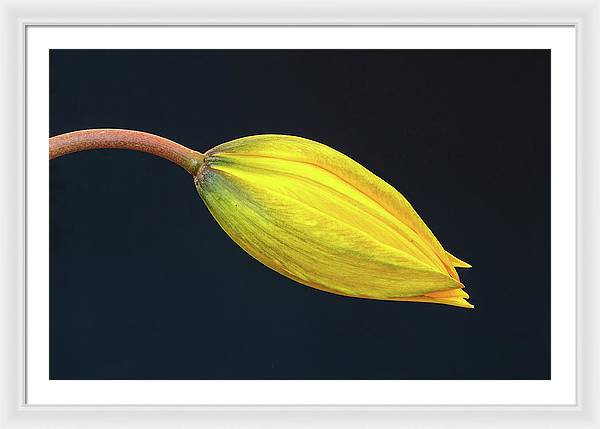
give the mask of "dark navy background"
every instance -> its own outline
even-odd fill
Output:
[[[266,268],[239,249],[216,224],[195,191],[191,177],[181,168],[146,154],[118,150],[81,152],[50,162],[50,374],[52,379],[548,379],[550,368],[550,51],[184,51],[60,51],[50,53],[50,135],[86,128],[113,127],[155,132],[201,152],[232,138],[261,133],[282,133],[302,136],[328,144],[355,159],[403,192],[446,248],[474,266],[459,272],[476,308],[471,310],[440,305],[375,301],[337,296],[302,286]]]

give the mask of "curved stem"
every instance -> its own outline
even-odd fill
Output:
[[[152,134],[139,131],[120,129],[90,129],[71,132],[49,138],[49,160],[78,151],[101,149],[124,149],[140,151],[152,154],[168,160],[178,165],[194,176],[202,164],[204,157],[202,153],[189,149],[171,140]]]

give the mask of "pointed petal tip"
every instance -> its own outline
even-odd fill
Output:
[[[461,297],[455,297],[453,298],[439,298],[434,301],[435,302],[440,304],[444,304],[452,306],[464,308],[469,309],[473,309],[475,305],[473,305],[467,301],[467,298]]]
[[[391,300],[397,301],[420,302],[441,304],[469,309],[473,309],[476,307],[468,302],[466,298],[458,297],[432,297],[423,295],[421,296],[409,297],[395,298]]]
[[[437,303],[444,304],[452,306],[459,307],[467,309],[474,309],[475,307],[464,298],[455,298],[453,299],[449,299],[437,301]]]
[[[446,257],[447,255],[449,261],[452,266],[460,268],[472,268],[472,266],[468,263],[456,257],[450,253],[446,251]]]
[[[458,298],[454,300],[452,301],[454,302],[448,302],[449,305],[451,305],[468,309],[474,309],[475,307],[473,304],[469,303],[466,299],[462,298]]]
[[[469,298],[469,294],[463,290],[464,286],[461,283],[460,288],[458,288],[444,291],[428,293],[424,294],[424,296],[435,298],[462,298],[467,299]]]

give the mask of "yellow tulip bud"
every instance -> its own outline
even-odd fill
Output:
[[[409,203],[397,190],[356,162],[332,148],[304,138],[282,135],[258,135],[235,140],[222,144],[207,152],[195,177],[196,188],[213,216],[229,236],[248,253],[268,267],[297,282],[325,291],[348,296],[384,300],[429,302],[472,308],[455,268],[471,266],[446,252],[430,230]]]

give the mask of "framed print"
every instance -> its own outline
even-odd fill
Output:
[[[551,278],[574,277],[574,231],[564,227],[574,219],[574,119],[567,114],[574,107],[575,33],[572,27],[523,28],[325,27],[278,27],[44,27],[28,28],[28,137],[38,132],[38,117],[49,116],[50,162],[30,149],[30,183],[50,182],[29,191],[30,273],[28,334],[27,399],[32,404],[51,401],[113,403],[119,394],[126,403],[136,403],[140,387],[158,403],[221,405],[228,403],[285,404],[419,404],[432,396],[418,397],[416,386],[426,380],[437,387],[439,404],[575,402],[574,357],[551,324],[573,331],[574,288],[551,288]],[[145,167],[148,157],[122,150],[79,153],[78,148],[110,148],[114,141],[168,159],[192,175],[197,193],[153,164]],[[468,287],[469,265],[494,260],[492,278],[475,277],[475,282],[489,285],[478,296]],[[173,122],[190,131],[171,140],[192,142],[185,149],[131,130],[165,134]],[[487,397],[483,386],[458,399],[453,393],[476,380],[494,383]],[[461,227],[432,226],[434,212],[465,220]],[[218,128],[219,118],[225,118],[227,129],[207,138],[203,128]],[[225,233],[198,207],[199,195]],[[185,400],[180,380],[193,387],[194,395]],[[341,386],[351,380],[365,387],[351,392]],[[477,245],[473,255],[462,249],[464,239]],[[501,394],[504,379],[521,386]],[[33,103],[40,92],[50,94],[49,103]],[[99,386],[120,386],[103,398]],[[35,222],[34,215],[48,212],[50,221]],[[49,237],[48,245],[34,246],[41,237]],[[48,340],[36,341],[37,333],[49,333]],[[442,328],[450,324],[458,331],[451,335]],[[350,130],[345,122],[351,117],[358,122]],[[112,188],[122,195],[113,205]],[[248,258],[232,241],[261,263]],[[49,284],[34,279],[49,276]]]
[[[582,39],[596,33],[581,20],[493,22],[364,22],[300,19],[213,21],[199,17],[193,22],[49,21],[24,16],[14,30],[18,32],[21,117],[14,121],[18,145],[10,146],[5,159],[20,159],[4,171],[22,205],[14,213],[13,237],[20,251],[6,258],[7,302],[14,297],[16,324],[6,323],[6,348],[20,355],[4,362],[8,383],[20,393],[5,391],[6,422],[34,426],[45,418],[62,427],[78,426],[82,419],[114,427],[187,425],[261,427],[294,419],[296,426],[436,426],[469,418],[476,427],[552,424],[559,427],[597,426],[593,387],[597,386],[593,270],[583,263],[594,256],[596,231],[583,215],[597,157],[590,138],[598,133],[593,118],[597,53],[583,50]],[[398,15],[409,6],[387,6]]]

